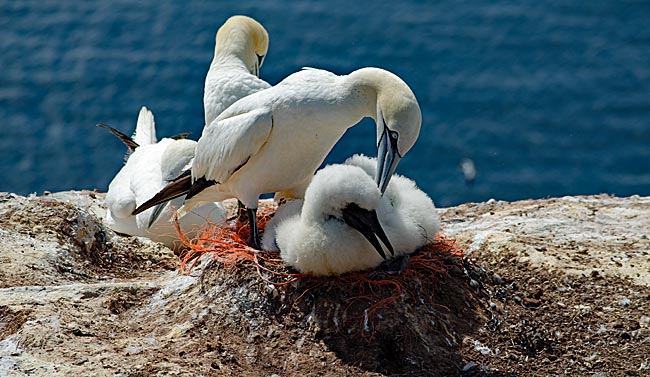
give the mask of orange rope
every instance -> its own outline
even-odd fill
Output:
[[[211,253],[217,262],[226,267],[241,269],[253,268],[263,282],[277,286],[284,286],[306,279],[311,279],[316,284],[338,284],[350,293],[346,312],[353,303],[366,299],[369,304],[360,320],[364,336],[369,333],[372,337],[374,327],[372,319],[377,311],[390,305],[405,295],[416,297],[418,293],[409,291],[409,287],[437,287],[441,279],[446,276],[450,265],[459,263],[462,252],[453,241],[440,234],[433,241],[421,248],[409,258],[406,268],[402,273],[392,275],[379,270],[347,273],[336,277],[318,277],[308,274],[287,272],[287,267],[277,253],[254,250],[246,244],[250,230],[249,226],[240,224],[228,225],[207,224],[196,232],[196,238],[188,239],[180,230],[177,217],[174,219],[177,234],[186,250],[181,256],[180,268],[183,273],[193,268],[204,253]],[[258,216],[258,226],[262,234],[268,220],[273,217],[273,210],[260,209]],[[292,305],[292,310],[298,300],[308,291],[315,287],[311,283]]]

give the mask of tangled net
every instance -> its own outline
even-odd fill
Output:
[[[410,298],[417,301],[422,301],[420,293],[438,289],[441,282],[453,265],[462,268],[462,252],[454,242],[440,233],[430,242],[411,255],[404,269],[399,274],[380,268],[364,271],[347,273],[339,276],[323,277],[295,272],[283,262],[278,253],[255,250],[246,244],[249,237],[249,225],[240,223],[219,225],[208,223],[196,233],[197,237],[190,239],[184,236],[177,225],[177,233],[186,250],[181,256],[181,271],[186,272],[194,267],[203,254],[210,253],[216,262],[225,268],[255,270],[261,281],[278,286],[288,285],[299,281],[308,281],[307,288],[299,297],[315,287],[324,285],[339,286],[342,292],[347,292],[348,308],[360,300],[369,302],[360,319],[364,333],[372,333],[373,329],[371,318],[376,311],[387,306],[401,298]],[[262,234],[268,220],[273,217],[274,209],[259,208],[257,223]]]

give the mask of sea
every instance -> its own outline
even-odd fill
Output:
[[[213,54],[215,30],[230,16],[241,13],[258,19],[270,33],[270,49],[260,76],[273,85],[303,67],[318,67],[343,75],[363,66],[383,67],[402,77],[414,91],[422,108],[423,122],[419,140],[398,166],[397,172],[413,179],[441,207],[490,199],[511,200],[587,194],[650,195],[650,1],[608,0],[498,0],[306,1],[272,0],[218,1],[114,0],[110,1],[0,0],[0,190],[24,194],[75,189],[97,189],[103,192],[122,165],[125,147],[96,123],[106,123],[130,135],[142,105],[154,111],[159,136],[190,132],[196,140],[203,129],[202,85]],[[353,153],[376,155],[374,122],[368,118],[348,131],[328,156],[326,163],[341,162]]]

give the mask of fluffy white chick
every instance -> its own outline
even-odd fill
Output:
[[[273,219],[267,223],[262,244],[264,250],[279,251],[283,260],[301,272],[317,275],[334,275],[377,267],[384,259],[380,253],[392,247],[395,257],[410,254],[431,241],[440,229],[440,221],[432,200],[409,179],[399,175],[393,175],[382,198],[373,179],[377,167],[376,160],[362,155],[354,155],[343,165],[330,165],[316,173],[305,194],[305,200],[291,200],[279,207]],[[355,205],[363,210],[376,213],[380,226],[372,225],[372,216],[366,217],[367,228],[359,230],[348,223],[349,216],[345,216],[351,205]],[[384,249],[379,243],[384,232],[389,242]]]
[[[385,259],[385,252],[380,243],[380,239],[389,251],[393,252],[380,225],[375,210],[380,206],[381,194],[374,180],[361,169],[353,166],[333,165],[320,170],[314,177],[306,191],[304,201],[293,201],[280,207],[277,216],[270,223],[263,244],[272,246],[274,238],[283,260],[301,272],[319,275],[332,275],[375,267]]]

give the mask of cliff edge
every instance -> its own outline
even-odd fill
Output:
[[[158,375],[331,376],[432,375],[501,376],[565,374],[582,375],[648,375],[650,365],[650,197],[620,198],[604,195],[503,202],[493,200],[440,209],[443,232],[454,253],[440,255],[440,268],[427,275],[414,273],[407,282],[377,271],[375,285],[348,279],[306,279],[280,285],[261,270],[224,266],[206,253],[192,270],[180,273],[180,260],[170,249],[146,239],[117,235],[103,225],[103,194],[89,191],[75,191],[28,197],[0,192],[0,375]]]

